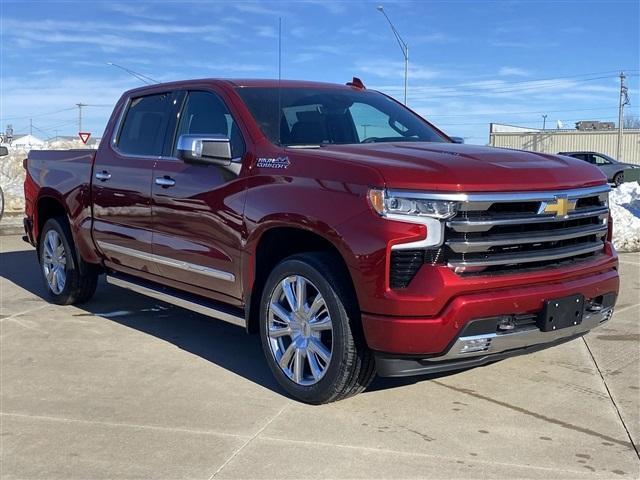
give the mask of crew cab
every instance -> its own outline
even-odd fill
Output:
[[[98,150],[31,151],[26,162],[26,239],[37,248],[43,278],[52,303],[73,304],[90,301],[102,273],[110,283],[232,323],[260,335],[266,361],[283,390],[298,400],[319,405],[364,391],[375,376],[407,376],[475,367],[575,339],[610,320],[619,287],[617,256],[611,242],[607,179],[595,166],[568,157],[455,143],[443,132],[389,96],[366,88],[357,78],[345,85],[292,81],[202,79],[147,86],[124,93],[114,109]]]

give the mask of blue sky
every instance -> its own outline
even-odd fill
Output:
[[[84,108],[84,129],[101,136],[113,105],[123,91],[143,83],[106,62],[117,63],[161,81],[206,77],[277,78],[277,32],[279,16],[283,23],[283,77],[344,83],[355,75],[361,77],[367,86],[403,98],[403,56],[383,15],[375,9],[381,3],[410,48],[409,105],[451,135],[465,137],[468,143],[487,143],[489,121],[542,127],[542,113],[547,113],[547,126],[555,127],[557,119],[570,127],[579,119],[617,120],[618,84],[617,71],[625,69],[632,102],[627,113],[640,114],[640,1],[617,1],[499,1],[463,0],[387,1],[383,2],[315,0],[288,2],[277,1],[153,2],[45,2],[0,0],[1,55],[0,128],[11,122],[17,134],[27,132],[32,117],[36,136],[75,135],[78,131],[76,102],[94,105]]]

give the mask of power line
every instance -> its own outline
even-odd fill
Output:
[[[15,120],[34,118],[51,115],[67,111],[73,110],[77,107],[68,107],[70,108],[66,108],[54,111],[44,113],[27,115],[23,116],[3,117],[2,116],[2,121]]]
[[[612,107],[599,107],[597,108],[574,109],[560,110],[550,110],[542,109],[534,111],[502,111],[483,113],[452,114],[437,114],[429,115],[428,114],[429,118],[436,117],[458,117],[481,116],[506,115],[512,115],[533,114],[540,113],[543,111],[549,113],[577,112],[584,111],[603,111],[612,110]]]
[[[599,75],[616,74],[616,77],[619,72],[618,70],[610,70],[608,71],[593,72],[587,73],[577,74],[564,76],[550,77],[539,79],[534,79],[524,80],[509,82],[504,82],[500,80],[496,80],[492,82],[487,82],[488,84],[493,83],[499,86],[507,85],[527,84],[525,83],[536,82],[553,81],[557,80],[577,78],[586,76]],[[453,87],[463,87],[469,83],[467,82],[459,84],[451,86]],[[628,72],[640,72],[640,70],[628,70]]]
[[[510,88],[496,89],[492,86],[486,87],[482,85],[475,85],[463,84],[459,86],[431,87],[413,87],[414,96],[422,96],[432,98],[450,98],[472,96],[488,96],[509,93],[514,93],[530,91],[534,90],[539,91],[556,87],[572,87],[575,85],[568,85],[564,82],[542,83],[548,81],[529,80],[523,83],[527,86],[515,88]],[[579,79],[574,80],[574,83],[594,81],[613,78],[617,78],[619,75],[603,76]],[[512,84],[504,83],[499,87],[508,87]],[[631,74],[626,77],[638,77],[640,74]],[[385,87],[385,90],[391,90],[396,87]],[[418,94],[414,93],[418,89]],[[468,91],[460,91],[462,89]]]
[[[437,126],[472,126],[487,125],[488,122],[459,123],[439,123],[438,121]],[[530,120],[524,120],[518,121],[521,123],[534,123],[539,122],[539,119],[532,119]],[[566,119],[563,121],[570,122],[577,122],[583,120],[582,118],[577,118],[575,119]],[[600,120],[615,120],[615,117],[603,117],[605,118],[600,118]],[[512,125],[515,126],[523,126],[521,125]]]
[[[487,90],[483,91],[481,86],[476,86],[476,91],[471,91],[461,92],[458,90],[452,90],[451,87],[443,87],[445,88],[434,87],[435,92],[431,93],[427,91],[423,95],[433,98],[463,97],[470,96],[486,96],[497,95],[507,93],[515,93],[531,91],[533,90],[538,91],[556,87],[572,87],[562,82],[556,83],[547,83],[535,84],[535,81],[530,81],[528,86],[517,88]],[[575,82],[586,82],[612,78],[616,78],[618,75],[604,76],[575,80]],[[469,90],[474,90],[473,86],[468,85],[460,87]]]

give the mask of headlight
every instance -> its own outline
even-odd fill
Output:
[[[377,213],[383,216],[396,215],[404,215],[418,217],[429,217],[439,219],[447,219],[453,217],[457,211],[457,204],[456,202],[418,198],[414,198],[409,194],[392,194],[385,190],[377,189],[371,189],[369,192],[369,200],[372,206]]]
[[[386,219],[422,225],[427,229],[425,238],[415,241],[393,245],[391,249],[418,249],[438,247],[442,245],[444,238],[444,220],[453,217],[457,212],[457,202],[431,199],[420,194],[413,194],[409,192],[392,192],[381,189],[369,189],[368,198],[372,207],[378,214]]]

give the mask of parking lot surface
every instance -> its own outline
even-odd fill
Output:
[[[346,401],[317,407],[300,404],[284,396],[264,363],[258,337],[246,335],[241,329],[102,283],[93,301],[80,307],[56,307],[45,302],[35,251],[16,236],[0,237],[0,474],[2,478],[44,479],[71,478],[453,478],[640,478],[640,463],[637,448],[640,437],[640,254],[621,254],[622,290],[613,320],[584,338],[548,350],[451,375],[410,379],[377,379],[365,393]]]

